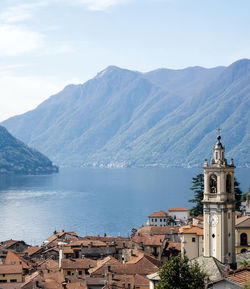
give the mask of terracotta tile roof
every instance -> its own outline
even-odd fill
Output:
[[[101,241],[105,243],[110,246],[114,246],[119,249],[119,248],[121,249],[125,247],[126,248],[131,247],[132,245],[130,238],[120,237],[121,236],[116,237],[112,237],[90,236],[86,236],[82,239],[85,240],[96,240]]]
[[[42,250],[42,247],[36,246],[32,246],[28,248],[22,253],[27,253],[31,258],[32,256],[33,255],[39,251]]]
[[[23,288],[24,283],[1,283],[0,288],[3,289],[19,289]]]
[[[140,236],[137,235],[132,238],[132,239],[134,242],[138,244],[143,243],[144,246],[163,246],[165,238],[165,235],[156,235],[152,236],[148,235]]]
[[[106,277],[101,278],[93,277],[86,277],[85,280],[86,280],[86,284],[91,286],[92,285],[100,285],[104,286],[104,285],[106,281]]]
[[[66,286],[67,289],[87,289],[87,287],[85,283],[86,282],[82,283],[84,282],[75,282],[71,283],[67,283]]]
[[[34,271],[34,273],[30,275],[26,275],[25,278],[25,282],[24,283],[26,284],[30,282],[40,274],[37,270],[35,273]]]
[[[38,264],[37,265],[37,269],[40,270],[49,270],[53,272],[55,272],[59,270],[59,261],[51,259],[47,259],[42,261]]]
[[[117,237],[101,236],[86,236],[81,239],[87,240],[85,239],[90,240],[98,240],[104,242],[122,241],[128,241],[131,239],[124,237],[119,236]]]
[[[149,287],[149,279],[141,275],[137,274],[134,277],[134,281],[135,287]]]
[[[169,212],[174,211],[190,211],[190,209],[182,208],[169,208]]]
[[[139,264],[137,263],[145,261],[142,259],[144,258],[148,261],[152,263],[154,265],[158,267],[162,266],[161,265],[161,262],[154,257],[149,255],[151,254],[144,252],[142,253],[141,254],[141,255],[137,257],[130,260],[131,261],[126,262],[126,264]]]
[[[181,242],[174,242],[168,241],[168,243],[167,250],[171,248],[174,249],[175,248],[177,250],[181,251]]]
[[[137,231],[136,235],[167,235],[178,234],[179,230],[179,227],[177,226],[144,226],[140,228]]]
[[[71,247],[81,247],[79,246],[86,247],[90,246],[95,247],[105,247],[107,246],[106,243],[98,240],[90,240],[80,239],[82,240],[78,240],[70,242],[69,245]]]
[[[11,251],[8,251],[6,258],[4,262],[5,265],[12,265],[14,264],[18,265],[22,265],[22,268],[27,270],[31,268],[33,264],[27,260],[23,258],[17,254]]]
[[[167,212],[163,211],[158,211],[154,213],[149,216],[149,218],[162,217],[168,217],[169,215]]]
[[[7,240],[0,243],[6,248],[8,248],[15,244],[19,242],[18,240],[14,240],[10,239],[12,240]]]
[[[145,276],[147,275],[158,271],[159,267],[155,265],[146,258],[142,258],[140,261],[135,264],[127,264],[111,265],[111,272],[113,272],[117,274],[120,274],[125,275],[123,274],[132,275],[139,274]]]
[[[10,265],[0,264],[0,274],[22,274],[22,266],[20,265]]]
[[[194,234],[202,236],[203,234],[203,229],[197,226],[188,225],[180,227],[179,231],[181,235],[182,234]]]
[[[83,258],[85,259],[62,259],[61,264],[61,268],[64,269],[87,269],[95,267],[97,263],[96,261],[88,258]]]
[[[96,266],[93,268],[89,270],[90,275],[91,274],[95,274],[99,272],[98,271],[105,266],[107,266],[115,264],[120,264],[119,260],[118,260],[115,258],[111,256],[109,256],[107,257],[102,260],[98,260]],[[102,270],[101,271],[102,273]]]
[[[240,268],[236,270],[229,272],[227,276],[225,276],[225,279],[231,280],[233,282],[242,285],[246,283],[247,283],[250,278],[250,266],[245,267],[241,268]]]
[[[53,241],[57,239],[61,239],[63,236],[67,234],[67,235],[71,235],[75,237],[79,237],[78,236],[75,232],[67,232],[61,231],[63,232],[57,232],[45,240],[49,241]]]
[[[238,227],[250,227],[250,216],[244,216],[237,218],[235,221],[235,226]]]
[[[74,252],[70,246],[63,246],[62,249],[63,253],[66,254],[73,254]]]

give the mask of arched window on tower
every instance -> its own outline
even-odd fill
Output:
[[[247,234],[246,233],[242,233],[240,236],[240,245],[243,246],[247,246],[248,245],[248,241]]]
[[[231,175],[229,174],[227,174],[226,179],[226,191],[227,193],[231,193],[232,188],[231,187]]]
[[[213,174],[213,175],[210,176],[209,184],[210,188],[210,193],[217,193],[217,176]]]

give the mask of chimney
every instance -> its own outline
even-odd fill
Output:
[[[60,246],[59,249],[59,271],[61,268],[61,264],[63,256],[62,246]]]

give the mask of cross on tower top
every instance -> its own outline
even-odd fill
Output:
[[[217,130],[219,137],[220,135],[222,130],[219,126],[216,130]]]

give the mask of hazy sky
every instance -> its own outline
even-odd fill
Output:
[[[241,58],[250,58],[250,0],[245,0],[0,0],[0,120],[4,120],[10,116],[22,113],[36,106],[51,95],[60,91],[66,84],[84,82],[109,65],[115,65],[134,70],[147,71],[162,67],[171,68],[181,68],[198,65],[208,67],[223,65],[228,65]]]

